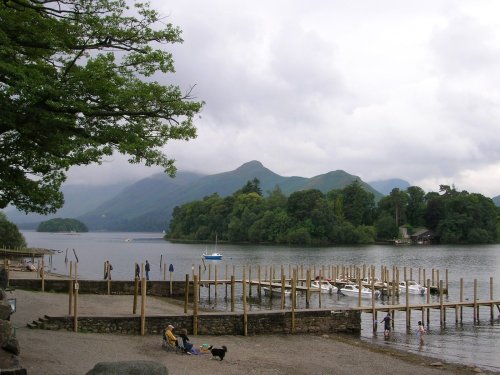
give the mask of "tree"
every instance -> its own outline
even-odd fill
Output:
[[[192,119],[201,110],[203,103],[194,101],[190,89],[184,93],[176,85],[162,85],[152,79],[154,75],[174,73],[173,55],[157,46],[182,42],[180,29],[164,22],[148,3],[135,3],[131,10],[125,0],[71,0],[65,1],[7,0],[0,3],[0,208],[6,207],[9,203],[26,212],[32,211],[44,214],[55,211],[63,205],[63,198],[60,187],[70,166],[101,163],[103,158],[117,152],[129,156],[129,162],[160,166],[171,175],[175,174],[174,161],[163,154],[161,148],[170,139],[189,140],[197,135]]]
[[[26,247],[26,242],[24,237],[16,225],[8,221],[4,213],[0,211],[0,247],[7,248],[22,248]]]
[[[55,218],[47,221],[44,221],[39,224],[37,228],[37,232],[88,232],[87,226],[83,223],[75,219],[71,219],[69,218],[65,219],[61,218]]]

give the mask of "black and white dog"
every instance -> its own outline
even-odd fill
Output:
[[[227,351],[227,347],[226,346],[222,346],[222,348],[213,348],[213,346],[211,346],[207,349],[209,349],[212,355],[212,359],[213,358],[219,357],[221,361],[223,360]]]

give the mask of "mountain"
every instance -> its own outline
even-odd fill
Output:
[[[492,198],[492,199],[496,206],[499,207],[500,207],[500,195],[498,196]]]
[[[368,184],[374,188],[376,190],[385,195],[389,195],[394,188],[398,188],[403,191],[407,189],[407,188],[411,186],[410,183],[404,180],[400,179],[388,179],[386,180],[380,180],[368,182]]]
[[[101,194],[96,190],[91,192],[84,189],[79,197],[66,195],[66,205],[56,215],[75,218],[86,224],[89,230],[124,231],[161,231],[167,229],[170,218],[175,207],[191,201],[198,200],[216,193],[223,197],[232,195],[236,191],[244,186],[246,182],[255,178],[259,179],[261,189],[265,195],[278,186],[286,196],[296,191],[308,189],[317,189],[325,193],[333,189],[341,189],[357,179],[364,188],[374,194],[376,201],[380,199],[383,195],[364,182],[358,177],[341,170],[334,171],[310,178],[294,176],[290,177],[283,177],[266,168],[259,161],[251,161],[232,171],[211,175],[205,175],[188,172],[178,172],[175,178],[171,178],[164,174],[157,174],[123,187],[119,190],[114,187],[114,195],[108,195],[98,203],[87,204],[87,209],[82,211],[81,206],[90,195],[96,195]],[[78,206],[74,201],[80,202],[79,208],[72,211],[73,215],[69,215],[69,207]],[[38,221],[47,220],[43,215]],[[105,191],[101,186],[103,195]],[[20,223],[12,219],[14,223]]]
[[[96,208],[121,192],[124,187],[122,183],[102,186],[86,185],[63,185],[61,190],[64,195],[65,205],[54,214],[42,215],[33,213],[27,214],[17,210],[13,207],[7,207],[4,211],[10,221],[14,222],[20,227],[26,229],[35,229],[40,222],[56,218],[74,218]]]
[[[251,161],[232,171],[211,175],[199,175],[180,172],[174,180],[162,175],[157,175],[137,182],[124,190],[112,199],[93,210],[77,218],[93,230],[128,231],[161,231],[167,229],[172,212],[175,207],[216,193],[223,197],[231,195],[248,181],[255,178],[259,179],[262,191],[266,194],[279,186],[284,194],[288,195],[295,191],[307,189],[318,189],[324,192],[344,187],[354,181],[360,179],[343,171],[336,171],[312,178],[294,177],[283,177],[266,168],[259,161]],[[361,182],[364,187],[379,199],[382,195],[366,183]]]

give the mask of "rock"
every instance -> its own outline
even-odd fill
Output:
[[[86,373],[86,375],[168,375],[168,371],[166,367],[159,363],[151,361],[120,361],[118,362],[100,362],[95,365],[93,369]]]
[[[0,347],[3,347],[10,339],[12,335],[12,326],[10,322],[6,320],[0,320]]]
[[[429,364],[431,365],[429,366],[434,366],[436,367],[443,366],[443,363],[441,362],[434,362]]]
[[[20,354],[20,348],[18,340],[15,337],[11,336],[1,348],[8,352],[13,354],[18,355]]]
[[[20,367],[18,359],[13,355],[2,350],[0,350],[0,373],[3,375],[27,375],[26,369]]]
[[[0,267],[0,287],[1,289],[5,289],[7,286],[7,274],[4,267]]]
[[[476,373],[483,373],[482,369],[475,367],[477,368],[475,368],[472,370]]]
[[[10,318],[11,312],[11,307],[9,303],[5,300],[1,300],[0,303],[0,320],[7,320]]]
[[[0,301],[2,300],[6,300],[7,298],[7,296],[3,288],[0,288]]]

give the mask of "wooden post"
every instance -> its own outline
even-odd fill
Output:
[[[435,270],[436,269],[432,268],[432,284],[430,285],[434,286],[436,285],[435,282]]]
[[[44,292],[45,290],[45,280],[44,263],[44,257],[42,257],[41,264],[41,280],[42,278],[41,285],[41,291]]]
[[[490,301],[493,301],[493,277],[490,277]],[[494,319],[494,308],[493,303],[491,303],[490,308],[490,315],[491,323],[493,323]]]
[[[449,288],[448,290],[449,285],[448,284],[449,278],[449,274],[448,269],[445,269],[445,277],[446,285],[445,283],[446,291],[447,295],[449,292]]]
[[[169,270],[169,288],[170,296],[172,296],[173,292],[173,272]],[[166,267],[166,263],[164,266],[163,272],[164,270],[164,281],[165,279]],[[187,275],[188,277],[188,282],[189,280],[189,275]],[[172,266],[173,268],[173,265]]]
[[[5,258],[4,261],[4,265],[6,272],[7,283],[7,287],[9,286],[10,278],[10,260],[9,260]]]
[[[217,265],[214,265],[214,294],[216,301],[217,299]]]
[[[311,277],[311,272],[309,267],[306,271],[306,307],[309,308],[310,302],[310,295]]]
[[[294,269],[293,274],[292,281],[291,308],[291,330],[293,334],[295,331],[295,323],[296,293],[297,277],[298,271]]]
[[[282,311],[285,307],[285,276],[283,273],[281,276],[281,309]]]
[[[362,305],[362,293],[361,295],[362,287],[362,280],[360,279],[358,279],[358,289],[359,287],[358,294],[358,307],[361,307]]]
[[[193,284],[194,288],[193,299],[193,335],[197,335],[198,333],[198,310],[199,290],[199,284],[200,280],[199,280],[197,275],[194,276]]]
[[[212,264],[209,264],[208,282],[208,297],[210,301],[211,291],[211,276]],[[201,274],[200,276],[200,281],[201,279]]]
[[[186,274],[185,277],[185,288],[184,309],[184,313],[187,314],[189,299],[189,274]]]
[[[258,268],[258,295],[260,299],[261,297],[261,267],[259,263]]]
[[[405,298],[406,302],[406,325],[408,331],[411,327],[410,309],[409,306],[409,294],[408,281],[409,280],[405,279],[406,294]]]
[[[77,262],[75,262],[75,269],[74,296],[74,302],[73,306],[74,310],[73,315],[74,327],[74,332],[78,332],[78,293],[79,287],[78,283],[77,266]]]
[[[375,291],[374,284],[375,280],[373,276],[371,280],[372,294],[371,299],[372,305],[372,309],[373,327],[373,331],[376,332],[377,328],[377,316],[375,306]]]
[[[464,285],[463,278],[461,278],[460,281],[460,302],[463,302],[464,292]],[[461,306],[460,309],[460,322],[464,321],[463,320],[463,306]]]
[[[440,323],[442,327],[444,324],[445,319],[444,316],[443,297],[443,280],[439,280],[439,294],[440,312]]]
[[[110,295],[111,293],[111,279],[108,278],[107,283],[107,294]]]
[[[234,312],[235,308],[235,278],[234,274],[232,275],[231,276],[231,312]]]
[[[479,318],[477,312],[477,279],[474,279],[474,297],[473,295],[474,301],[474,305],[473,310],[474,308],[473,319],[474,323],[479,322]]]
[[[141,336],[145,336],[145,315],[146,295],[147,285],[146,278],[142,278],[141,283],[141,307],[140,328],[140,332]]]
[[[321,289],[322,273],[320,268],[319,273],[319,291],[318,295],[319,307],[320,309],[322,306],[322,296]]]
[[[246,268],[244,265],[243,270],[243,277],[242,281],[243,285],[243,335],[246,336],[248,335],[248,322],[247,309],[246,288]]]
[[[73,288],[72,269],[73,263],[74,262],[70,261],[69,284],[69,310],[68,315],[70,315],[71,317],[72,312],[73,294]]]
[[[134,289],[133,308],[133,314],[136,314],[137,310],[138,293],[139,287],[139,279],[140,278],[136,277],[134,279]]]
[[[163,263],[163,281],[166,281],[166,263]],[[172,287],[170,290],[170,296],[172,293]],[[170,280],[172,280],[171,277]],[[171,273],[170,274],[172,277]]]
[[[430,289],[431,283],[430,279],[427,279],[427,304],[431,303],[430,302]],[[430,321],[430,308],[427,308],[427,326],[429,325]]]
[[[201,289],[199,284],[201,283],[201,265],[199,265],[198,274],[198,285],[197,289],[198,293],[197,300],[199,301],[201,298]],[[210,293],[209,296],[210,298]]]
[[[252,291],[251,276],[251,265],[249,265],[248,268],[248,296],[250,297],[252,295]]]
[[[228,284],[228,264],[225,264],[225,280],[224,278],[225,282],[225,297],[227,301]]]
[[[421,284],[422,284],[421,280],[422,280],[421,278],[422,270],[420,266],[418,269],[418,283]],[[423,320],[422,321],[423,323]]]

